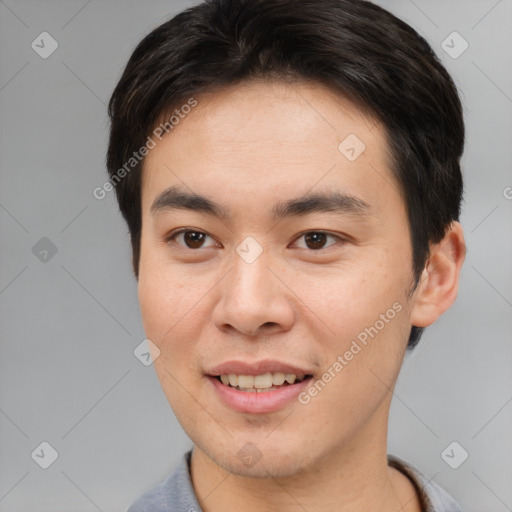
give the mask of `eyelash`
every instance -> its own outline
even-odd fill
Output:
[[[175,239],[178,235],[189,232],[203,234],[213,239],[214,238],[202,231],[197,230],[188,228],[182,228],[172,233],[165,239],[166,243],[170,243],[172,242],[176,243]],[[335,235],[329,232],[321,230],[308,230],[298,235],[293,241],[297,240],[308,234],[319,234],[317,233],[324,234],[333,238],[337,239],[338,242],[346,242],[346,240],[338,235]],[[202,249],[206,248],[202,247],[195,249],[185,246],[187,245],[178,244],[184,249],[185,249],[197,252]],[[331,244],[331,245],[317,249],[309,249],[309,251],[314,252],[319,252],[330,247],[336,244]],[[307,247],[304,249],[308,249]]]

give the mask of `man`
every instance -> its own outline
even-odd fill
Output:
[[[128,511],[361,511],[450,512],[461,509],[445,491],[400,459],[387,455],[387,430],[390,402],[405,352],[417,345],[423,328],[433,323],[455,300],[466,246],[458,219],[463,186],[459,165],[465,134],[461,105],[452,80],[425,41],[410,27],[376,5],[361,0],[211,0],[184,11],[149,34],[134,51],[110,101],[111,132],[107,165],[121,210],[129,226],[143,322],[152,349],[155,369],[171,408],[194,445],[179,467],[156,487],[137,500]]]

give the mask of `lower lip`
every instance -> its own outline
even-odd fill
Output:
[[[213,386],[221,401],[230,408],[238,412],[245,413],[260,414],[273,412],[282,408],[287,404],[295,399],[309,384],[312,378],[310,377],[294,384],[282,386],[278,389],[265,392],[244,392],[225,385],[216,378],[211,376],[207,377]]]

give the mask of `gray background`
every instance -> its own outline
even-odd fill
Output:
[[[136,285],[131,273],[128,235],[111,193],[100,202],[91,193],[106,180],[104,161],[108,126],[105,105],[133,48],[146,33],[194,1],[43,1],[7,0],[0,2],[0,227],[2,252],[0,271],[0,511],[119,511],[170,473],[190,443],[173,416],[151,366],[144,366],[132,353],[144,338],[136,297]],[[467,126],[467,145],[463,163],[466,187],[462,223],[466,231],[468,255],[462,274],[460,295],[452,310],[426,331],[419,347],[408,357],[397,386],[391,412],[389,452],[407,459],[451,493],[466,511],[512,511],[512,381],[511,306],[512,188],[512,129],[511,0],[451,1],[383,0],[378,2],[415,27],[433,46],[454,77],[463,97]],[[440,453],[455,440],[470,454],[458,470],[447,466]],[[48,31],[60,46],[51,56],[43,60],[30,46],[42,31]],[[469,48],[456,59],[448,55],[440,44],[455,30],[469,43]],[[58,452],[58,459],[47,469],[42,469],[31,456],[44,440]],[[462,41],[447,41],[457,51]],[[54,256],[48,242],[46,236],[58,249]]]

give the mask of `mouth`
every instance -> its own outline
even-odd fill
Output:
[[[255,375],[233,374],[234,373],[227,374],[213,375],[214,378],[225,386],[241,392],[250,393],[265,393],[277,390],[297,384],[312,378],[312,375],[306,374],[298,374],[279,372],[268,372],[263,374]]]
[[[225,362],[210,369],[205,376],[211,386],[212,396],[219,400],[224,406],[238,413],[253,414],[264,414],[276,412],[286,407],[292,406],[301,392],[305,390],[313,379],[313,373],[299,366],[291,365],[282,361],[273,360],[257,361],[250,363],[237,360]]]
[[[224,362],[209,368],[205,375],[211,386],[211,390],[214,398],[219,400],[224,406],[238,413],[257,414],[272,413],[293,405],[299,394],[310,385],[314,375],[310,369],[289,363],[284,360],[276,360],[242,361],[237,359]]]

